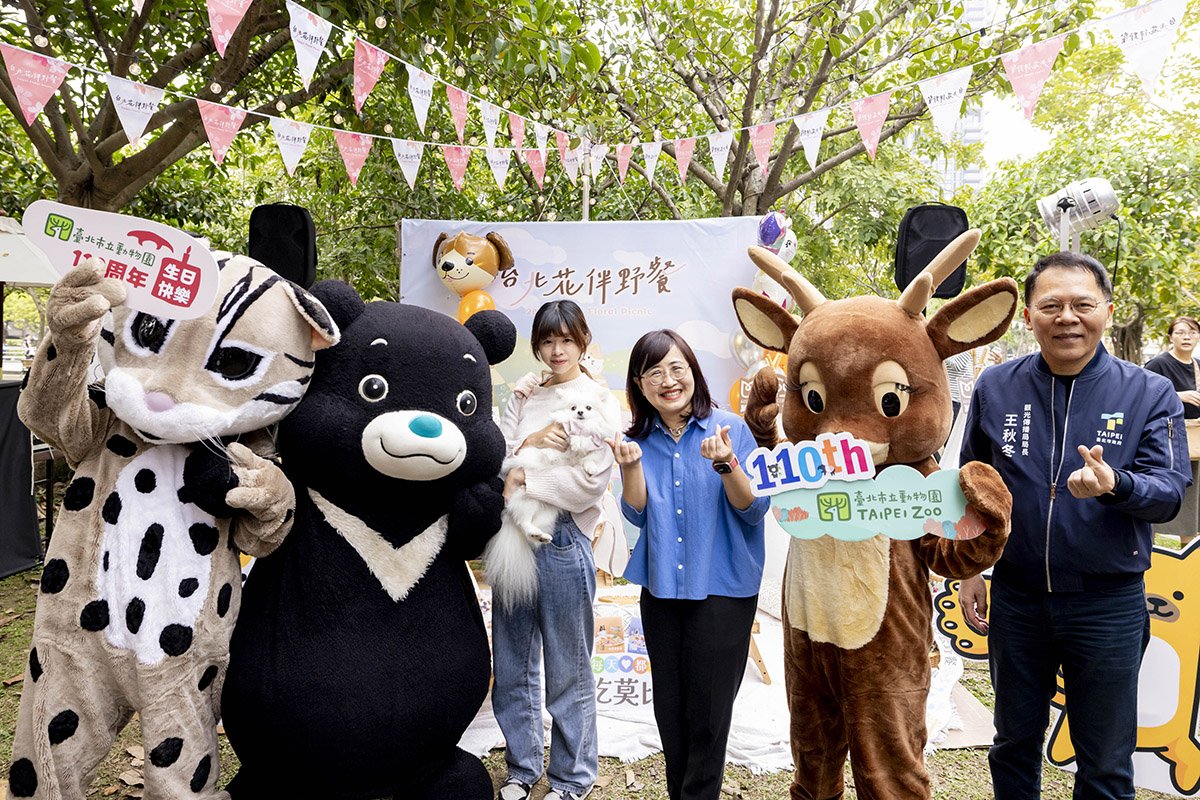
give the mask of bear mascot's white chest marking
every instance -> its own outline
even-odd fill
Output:
[[[443,515],[424,531],[402,546],[396,547],[360,519],[330,502],[309,487],[310,497],[327,522],[353,547],[393,601],[400,602],[425,574],[445,543],[448,517]]]

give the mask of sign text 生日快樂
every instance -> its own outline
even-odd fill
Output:
[[[23,216],[22,227],[30,242],[43,251],[56,271],[63,275],[89,258],[98,259],[104,268],[104,277],[121,281],[127,289],[126,305],[138,311],[164,318],[189,319],[204,316],[215,301],[219,279],[215,258],[204,245],[189,234],[158,222],[126,215],[80,208],[40,199],[30,206]]]
[[[752,491],[758,496],[771,496],[773,516],[787,533],[797,538],[810,539],[826,535],[843,540],[858,541],[880,535],[907,540],[930,534],[952,539],[972,539],[984,531],[983,521],[967,504],[958,482],[958,470],[938,470],[927,477],[911,467],[896,464],[877,474],[867,443],[847,433],[819,434],[815,441],[785,442],[772,449],[761,447],[752,451],[744,467],[751,480]],[[843,483],[835,487],[828,484],[831,480]]]

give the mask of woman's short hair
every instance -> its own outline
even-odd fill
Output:
[[[530,339],[530,343],[534,356],[540,360],[539,344],[547,338],[565,333],[582,351],[586,351],[591,342],[592,337],[582,309],[574,301],[565,299],[546,302],[535,313]]]
[[[1177,325],[1181,323],[1185,324],[1200,334],[1200,321],[1193,317],[1180,315],[1173,318],[1167,328],[1168,336],[1172,335]]]
[[[632,414],[632,422],[625,434],[631,438],[644,439],[652,429],[657,412],[641,390],[638,380],[648,370],[665,358],[672,346],[678,347],[691,371],[694,386],[691,404],[691,416],[700,419],[706,418],[716,406],[693,350],[677,332],[669,329],[660,329],[645,334],[634,344],[629,357],[626,381],[626,394]]]

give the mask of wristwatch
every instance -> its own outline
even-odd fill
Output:
[[[723,475],[732,473],[739,465],[739,462],[735,454],[730,461],[716,461],[712,462],[712,469],[719,474]]]

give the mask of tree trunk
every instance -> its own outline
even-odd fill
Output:
[[[1134,304],[1132,317],[1126,321],[1121,323],[1114,322],[1111,334],[1114,355],[1129,362],[1140,365],[1143,363],[1142,348],[1142,340],[1144,321],[1143,307],[1139,304]]]

